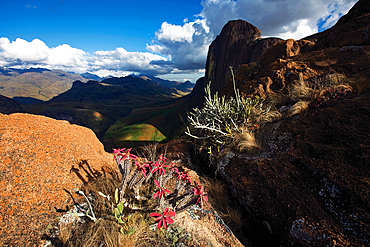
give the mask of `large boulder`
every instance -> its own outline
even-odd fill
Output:
[[[368,124],[370,120],[370,95],[365,95],[361,97],[332,103],[326,107],[313,110],[302,116],[287,119],[267,125],[261,132],[257,134],[257,140],[261,142],[262,150],[253,154],[238,154],[229,153],[220,164],[221,172],[231,186],[235,196],[250,214],[250,218],[258,222],[253,226],[265,229],[266,234],[278,245],[283,246],[368,246],[370,242],[370,137],[370,129]]]
[[[74,188],[79,189],[83,183],[90,179],[78,164],[85,163],[84,168],[88,169],[87,164],[89,165],[93,173],[102,172],[102,166],[113,170],[112,155],[105,152],[103,146],[96,137],[92,130],[62,121],[35,115],[14,113],[10,115],[0,114],[0,188],[1,192],[0,199],[0,242],[5,245],[18,246],[36,246],[40,241],[40,236],[47,231],[48,225],[52,225],[60,214],[56,209],[65,209],[70,203],[70,198],[64,189],[72,192]]]
[[[213,57],[233,40],[229,34],[230,41],[219,42],[222,33],[211,46],[207,62],[205,83],[211,79],[215,89],[228,96],[233,95],[232,79],[225,74],[229,65],[234,67],[236,86],[244,96],[259,96],[282,95],[288,98],[289,88],[300,79],[306,81],[319,79],[331,74],[341,74],[360,93],[360,97],[338,101],[318,108],[311,109],[303,115],[288,118],[263,126],[256,135],[257,140],[261,145],[262,149],[253,153],[230,153],[217,163],[220,173],[228,182],[234,195],[250,215],[246,220],[250,229],[262,229],[262,237],[256,241],[257,245],[296,246],[370,246],[370,240],[370,203],[369,199],[370,189],[370,130],[369,126],[370,116],[369,74],[370,68],[370,50],[369,31],[370,1],[360,0],[336,25],[324,32],[296,41],[291,39],[280,41],[266,49],[256,62],[249,60],[243,64],[223,64],[228,59],[218,60],[225,68],[212,71],[219,65]],[[248,44],[239,52],[247,52]],[[266,238],[271,240],[267,245]]]

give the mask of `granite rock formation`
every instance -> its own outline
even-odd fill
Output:
[[[79,189],[84,182],[88,181],[86,174],[79,165],[86,161],[95,173],[102,172],[102,168],[107,169],[112,169],[112,155],[105,152],[103,146],[98,140],[92,130],[75,125],[71,125],[66,121],[60,121],[41,116],[26,114],[15,113],[10,115],[0,114],[0,187],[1,191],[0,202],[0,242],[5,245],[12,246],[37,246],[40,241],[40,237],[47,231],[48,225],[52,225],[60,214],[55,209],[65,209],[71,203],[69,195],[63,190],[66,189],[72,192],[74,188]],[[77,177],[77,173],[81,174],[81,178]]]
[[[230,77],[231,73],[229,67],[237,68],[240,64],[246,64],[257,61],[263,53],[266,50],[273,45],[281,41],[281,39],[273,38],[261,39],[261,31],[250,23],[242,20],[237,20],[233,21],[230,21],[225,25],[220,34],[212,43],[209,48],[206,65],[205,83],[212,82],[212,92],[221,91],[225,83]]]
[[[259,58],[256,64],[249,63],[241,63],[234,66],[236,83],[238,88],[244,95],[251,96],[255,95],[268,96],[272,93],[284,91],[301,76],[305,80],[311,79],[317,76],[333,74],[336,73],[345,76],[348,80],[358,84],[361,84],[369,78],[370,65],[369,50],[370,11],[368,2],[359,0],[351,10],[338,21],[338,23],[331,28],[321,33],[315,34],[297,41],[292,39],[281,41],[265,51]],[[227,82],[220,89],[220,93],[226,95],[233,95],[232,86],[232,81],[230,76],[226,78]]]

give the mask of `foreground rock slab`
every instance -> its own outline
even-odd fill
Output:
[[[88,182],[88,178],[85,172],[80,172],[80,179],[74,171],[82,170],[78,165],[85,160],[89,165],[93,173],[100,172],[103,166],[113,167],[111,154],[106,153],[103,146],[96,137],[92,130],[79,126],[70,124],[66,121],[60,121],[41,116],[26,114],[18,114],[4,115],[0,114],[0,239],[0,243],[13,246],[35,246],[40,243],[40,237],[60,214],[55,210],[64,208],[70,203],[70,199],[64,189],[71,191],[75,188],[80,188],[84,181]]]

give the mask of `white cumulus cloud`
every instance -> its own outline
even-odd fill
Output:
[[[116,48],[118,49],[107,51],[96,51],[92,60],[91,67],[95,70],[105,69],[109,70],[126,71],[133,71],[150,74],[151,75],[155,74],[159,71],[163,70],[162,73],[168,72],[168,71],[155,64],[168,61],[165,57],[147,52],[129,52],[122,48]]]
[[[65,44],[50,49],[44,42],[38,39],[35,39],[30,42],[19,38],[12,42],[7,38],[2,37],[0,40],[0,65],[6,67],[11,67],[26,68],[34,66],[45,67],[52,69],[62,69],[77,72],[82,72],[86,71],[88,64],[86,58],[87,53],[82,50],[74,48]]]
[[[8,38],[2,37],[0,40],[0,66],[18,68],[41,67],[52,69],[60,69],[76,73],[93,72],[106,76],[109,75],[125,75],[136,72],[146,73],[150,75],[155,75],[159,73],[168,73],[173,69],[167,69],[160,65],[160,62],[166,62],[168,58],[147,52],[128,52],[123,48],[116,48],[115,50],[103,51],[97,51],[92,55],[80,49],[74,48],[67,44],[60,45],[56,47],[48,47],[42,40],[35,39],[30,42],[23,39],[19,38],[12,42]]]
[[[318,22],[323,19],[325,21],[320,24],[327,28],[333,25],[338,20],[341,15],[346,14],[349,9],[355,4],[356,0],[239,0],[235,1],[231,0],[202,0],[203,9],[201,15],[205,18],[213,33],[218,34],[226,22],[231,19],[242,19],[247,21],[254,25],[261,30],[263,36],[286,37],[289,35],[294,35],[291,38],[299,39],[317,32],[319,27]]]
[[[204,71],[208,49],[210,44],[221,31],[222,27],[230,20],[241,19],[246,20],[260,29],[264,37],[279,37],[285,39],[291,38],[299,39],[330,27],[355,4],[356,0],[203,0],[201,3],[203,7],[201,13],[185,19],[180,25],[172,24],[165,20],[155,34],[155,38],[152,43],[146,45],[147,52],[130,52],[120,47],[113,50],[103,51],[97,51],[92,54],[65,44],[54,47],[48,47],[40,38],[29,41],[19,38],[12,42],[6,37],[0,38],[0,66],[7,67],[27,68],[32,67],[42,67],[52,69],[60,69],[80,73],[89,72],[104,76],[110,75],[123,76],[132,73],[138,73],[173,78],[201,76]]]
[[[213,37],[207,24],[205,19],[197,19],[194,21],[185,23],[182,25],[178,25],[163,23],[160,30],[156,34],[156,38],[155,43],[151,45],[147,45],[147,49],[151,52],[160,54],[169,58],[168,68],[172,67],[171,73],[182,73],[186,72],[195,73],[199,73],[198,69],[204,69],[209,45],[212,41]]]
[[[18,38],[12,43],[8,38],[2,37],[0,40],[0,50],[2,50],[0,56],[5,60],[11,61],[16,60],[27,62],[38,62],[46,60],[48,57],[48,52],[49,48],[47,47],[45,43],[38,39],[34,39],[32,42],[28,42],[22,39]]]
[[[190,23],[186,23],[182,26],[178,25],[173,25],[166,22],[162,23],[161,28],[157,33],[156,31],[156,36],[158,40],[167,40],[173,42],[192,42],[192,38],[195,30],[192,24]]]
[[[241,19],[246,20],[261,30],[263,37],[279,37],[285,39],[293,38],[297,40],[315,33],[319,31],[330,27],[355,4],[356,0],[202,0],[203,11],[197,15],[194,21],[184,20],[184,24],[180,25],[170,24],[164,21],[159,30],[155,33],[155,39],[151,45],[147,45],[147,50],[167,57],[173,68],[171,72],[174,73],[194,72],[205,67],[206,58],[209,45],[221,31],[222,27],[230,20]]]

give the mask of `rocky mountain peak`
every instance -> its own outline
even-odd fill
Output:
[[[256,62],[263,53],[263,52],[274,44],[280,41],[280,39],[273,38],[267,39],[261,39],[261,32],[258,28],[247,22],[242,20],[234,20],[228,22],[214,41],[210,45],[207,58],[205,82],[207,83],[212,82],[212,92],[221,91],[225,83],[231,76],[230,67],[237,68],[239,64],[244,64],[252,62]]]
[[[222,160],[216,161],[214,165],[229,184],[233,194],[250,214],[255,228],[263,229],[268,236],[257,238],[257,246],[368,246],[370,242],[369,225],[369,184],[370,144],[368,139],[369,133],[368,122],[370,99],[370,85],[369,81],[370,61],[370,1],[359,0],[352,9],[331,28],[323,32],[298,40],[278,40],[261,52],[257,47],[264,39],[256,39],[250,43],[241,41],[231,35],[227,36],[229,40],[222,42],[224,30],[220,34],[212,44],[208,54],[205,81],[200,80],[194,91],[201,85],[212,81],[214,91],[219,91],[221,95],[234,96],[232,82],[228,66],[233,66],[236,85],[243,96],[251,97],[258,95],[272,100],[280,113],[293,106],[298,101],[289,97],[291,90],[298,82],[310,91],[313,84],[324,88],[321,92],[335,95],[324,104],[309,104],[307,109],[294,116],[285,117],[267,124],[255,132],[256,139],[261,145],[260,151],[246,152],[229,150]],[[331,88],[330,83],[339,87],[341,82],[356,93],[350,98],[343,97]],[[306,102],[326,100],[317,96],[308,96]],[[274,244],[263,242],[268,239],[272,240]]]
[[[258,28],[251,24],[245,21],[241,20],[232,20],[227,23],[223,28],[219,36],[229,38],[229,42],[231,45],[241,40],[246,42],[247,43],[253,42],[261,37],[261,32]]]

